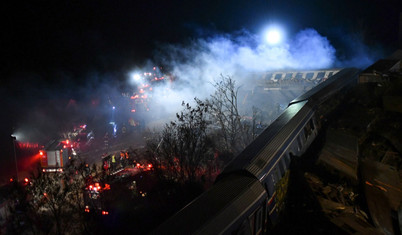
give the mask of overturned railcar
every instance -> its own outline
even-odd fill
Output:
[[[267,232],[272,225],[276,223],[287,191],[290,161],[294,157],[301,156],[311,144],[320,130],[320,123],[316,113],[322,103],[334,94],[357,82],[358,69],[348,68],[340,71],[327,80],[291,102],[286,110],[248,146],[228,164],[222,173],[218,176],[214,185],[208,190],[166,221],[152,233],[157,234],[261,234]]]

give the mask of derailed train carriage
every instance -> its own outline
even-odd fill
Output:
[[[231,162],[217,178],[214,186],[194,200],[155,230],[153,234],[262,234],[267,232],[269,227],[277,222],[279,212],[283,204],[283,200],[286,193],[290,162],[292,157],[302,155],[312,143],[320,129],[320,123],[317,114],[322,103],[329,97],[352,84],[357,82],[358,69],[348,68],[340,71],[327,80],[291,102],[286,110]]]

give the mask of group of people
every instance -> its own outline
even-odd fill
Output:
[[[129,165],[130,159],[130,157],[127,151],[120,151],[120,154],[113,154],[103,157],[103,170],[108,174],[112,173],[118,169],[124,168]]]

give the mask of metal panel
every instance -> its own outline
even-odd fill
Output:
[[[56,151],[55,154],[56,152],[56,166],[60,167],[61,166],[60,157],[60,151]]]
[[[218,234],[229,228],[232,225],[250,208],[254,206],[255,202],[266,197],[265,189],[257,179],[251,177],[236,175],[231,175],[217,183],[209,190],[197,198],[172,217],[166,221],[153,232],[153,234],[192,234],[196,233],[211,234]]]
[[[59,152],[57,151],[48,151],[47,154],[48,162],[48,166],[55,166],[56,164],[56,152]]]
[[[291,146],[291,144],[298,135],[305,123],[311,118],[313,114],[310,108],[305,105],[281,130],[261,151],[255,157],[246,168],[248,171],[260,179],[264,175],[269,174],[268,168],[274,166],[276,163],[276,161],[272,162],[273,159],[275,159],[285,153],[287,147]]]

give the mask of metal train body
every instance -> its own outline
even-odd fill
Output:
[[[153,233],[160,234],[264,234],[269,227],[277,221],[278,214],[283,204],[283,199],[286,194],[290,163],[292,156],[301,156],[311,144],[317,135],[320,127],[319,121],[316,116],[316,112],[324,101],[329,97],[353,82],[357,82],[358,69],[349,68],[342,70],[327,80],[291,102],[286,110],[231,162],[218,177],[213,187],[194,200],[184,208],[157,228]]]

